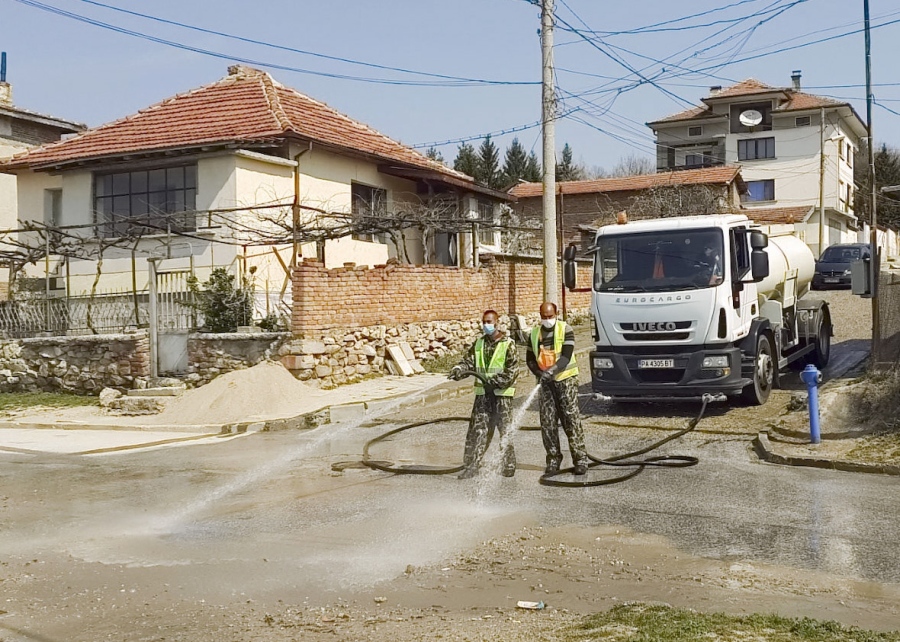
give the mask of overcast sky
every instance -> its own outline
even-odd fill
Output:
[[[242,0],[0,0],[0,50],[8,52],[8,76],[16,106],[95,126],[127,115],[172,95],[219,79],[237,58],[270,72],[277,80],[326,103],[410,145],[477,137],[491,132],[502,149],[516,134],[524,145],[540,154],[539,128],[533,126],[513,134],[498,133],[534,124],[540,117],[540,10],[525,0]],[[629,154],[652,156],[652,133],[643,124],[698,103],[712,85],[726,85],[750,77],[778,86],[789,86],[791,70],[802,70],[802,87],[812,93],[848,99],[865,119],[863,0],[627,0],[557,0],[556,62],[563,117],[557,127],[558,149],[567,141],[585,165],[610,167]],[[873,118],[876,140],[900,146],[900,116],[887,110],[900,111],[900,0],[871,0],[872,26],[872,40],[874,93],[878,102]],[[113,10],[101,4],[236,37],[227,37]],[[422,73],[416,74],[328,59],[312,53]],[[99,26],[46,10],[46,6],[108,25]],[[439,146],[448,162],[455,156],[458,141]],[[855,31],[849,35],[776,53],[782,49]],[[192,51],[149,38],[210,52]]]

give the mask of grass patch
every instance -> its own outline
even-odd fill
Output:
[[[460,363],[466,352],[461,352],[449,353],[441,357],[427,360],[421,362],[422,367],[429,373],[437,373],[441,374],[448,373],[451,368]]]
[[[886,433],[867,437],[859,439],[860,443],[847,453],[848,458],[854,460],[888,464],[893,463],[900,463],[900,434],[892,433]]]
[[[80,396],[67,393],[45,392],[25,392],[21,393],[0,393],[0,412],[7,412],[38,407],[59,408],[64,408],[84,406],[95,406],[99,403],[96,397]]]
[[[788,618],[772,615],[731,616],[719,613],[708,614],[664,606],[629,604],[618,606],[604,613],[588,617],[581,624],[569,630],[565,638],[567,642],[595,641],[614,642],[693,642],[700,640],[725,642],[900,642],[900,632],[881,633],[844,626],[832,621],[823,621],[806,618]]]

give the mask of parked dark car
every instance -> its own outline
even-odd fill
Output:
[[[853,243],[855,244],[838,244],[827,247],[817,262],[812,282],[812,289],[822,289],[832,287],[851,287],[851,266],[853,262],[871,257],[870,244]]]

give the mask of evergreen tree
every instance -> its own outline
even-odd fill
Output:
[[[475,150],[471,144],[467,143],[462,143],[458,149],[456,158],[453,164],[453,168],[478,180],[479,168],[478,157]]]
[[[529,182],[538,182],[542,180],[542,173],[541,164],[535,152],[533,150],[528,157],[526,167],[522,177],[525,180]]]
[[[882,197],[879,190],[883,187],[900,185],[900,151],[892,147],[882,144],[875,154],[875,183],[878,194],[877,207],[877,216],[879,225],[897,226],[900,222],[900,204],[894,198],[886,196]],[[861,140],[859,150],[854,156],[854,181],[859,188],[855,191],[852,207],[856,216],[861,220],[871,222],[871,196],[868,185],[869,170],[866,143]]]
[[[504,164],[502,170],[502,180],[503,186],[506,190],[516,185],[520,179],[524,179],[529,159],[527,153],[517,138],[514,138],[510,145],[507,149],[505,155]]]
[[[556,166],[556,181],[570,181],[581,180],[584,175],[584,171],[573,162],[573,151],[567,142],[562,150],[561,159]]]
[[[479,171],[476,179],[481,183],[493,189],[500,189],[502,186],[502,182],[499,157],[499,151],[491,139],[490,134],[483,139],[478,151],[478,165]]]
[[[444,164],[444,158],[441,152],[434,147],[429,147],[426,151],[426,157],[430,159]]]

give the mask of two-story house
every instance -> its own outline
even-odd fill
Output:
[[[866,126],[849,103],[800,91],[800,71],[794,71],[791,87],[773,87],[751,78],[729,87],[712,87],[700,106],[648,123],[656,137],[658,171],[665,171],[722,165],[739,165],[747,190],[742,199],[745,209],[759,209],[759,217],[748,211],[750,217],[794,224],[796,231],[817,254],[830,244],[856,241],[858,222],[853,210],[854,185],[853,170],[860,139],[866,136]]]
[[[11,84],[7,82],[5,72],[5,51],[0,66],[0,161],[4,160],[43,144],[59,140],[62,136],[76,133],[85,129],[84,125],[27,110],[13,104]],[[17,184],[15,176],[0,173],[0,230],[11,230],[17,228]],[[48,200],[44,208],[50,217],[58,215],[61,204],[58,192],[51,192],[47,194]],[[0,274],[0,298],[5,298],[8,283],[5,274]]]
[[[499,247],[499,232],[490,226],[509,195],[478,185],[471,177],[449,168],[314,99],[275,81],[268,73],[237,65],[218,81],[172,97],[119,120],[21,154],[0,164],[0,172],[14,173],[18,182],[18,216],[21,221],[50,221],[81,241],[85,256],[54,259],[50,269],[71,296],[91,290],[148,291],[147,257],[159,257],[161,271],[192,270],[202,282],[215,266],[252,276],[259,291],[264,288],[281,299],[289,298],[288,271],[292,261],[316,257],[328,266],[385,264],[392,255],[416,263],[463,265],[472,257],[471,242],[490,248]],[[401,236],[380,231],[339,234],[322,233],[330,226],[346,225],[348,215],[404,219],[408,224]],[[421,217],[423,225],[408,225],[410,218],[434,205],[445,222],[430,226],[428,212]],[[467,222],[454,227],[445,220],[455,216]],[[102,266],[98,268],[96,248],[104,248]],[[43,263],[32,270],[42,275]]]

